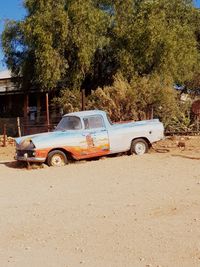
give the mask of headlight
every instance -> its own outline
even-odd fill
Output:
[[[30,140],[30,143],[28,147],[30,149],[34,149],[35,147],[34,143]]]
[[[35,148],[35,146],[32,141],[31,139],[27,138],[26,138],[22,140],[19,145],[18,148],[22,150],[33,149]]]

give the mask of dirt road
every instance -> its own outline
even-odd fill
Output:
[[[0,266],[27,267],[76,267],[80,266],[93,267],[168,267],[179,267],[200,266],[200,161],[178,157],[174,157],[170,154],[157,154],[153,153],[142,156],[125,156],[95,161],[78,163],[59,168],[48,168],[35,170],[15,169],[12,164],[0,163]]]

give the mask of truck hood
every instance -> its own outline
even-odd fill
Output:
[[[52,146],[56,143],[63,143],[63,139],[64,139],[67,137],[72,137],[76,136],[76,133],[73,131],[55,131],[53,132],[49,132],[31,135],[23,136],[24,137],[19,137],[15,139],[17,148],[20,149],[28,149],[39,148],[43,147],[44,148]]]

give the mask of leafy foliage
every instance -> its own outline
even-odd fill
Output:
[[[120,76],[117,76],[114,81],[113,85],[109,87],[99,88],[97,90],[93,91],[91,95],[89,96],[87,108],[90,109],[99,109],[107,111],[112,121],[127,120],[131,120],[137,119],[136,105],[135,100],[135,93],[131,88],[130,84]]]
[[[130,83],[120,75],[116,75],[114,79],[113,85],[102,88],[99,88],[90,95],[87,100],[87,109],[96,109],[105,110],[109,115],[112,121],[136,120],[143,119],[148,119],[148,113],[153,109],[155,116],[162,119],[166,126],[169,124],[172,118],[178,115],[179,110],[177,105],[176,94],[170,84],[165,83],[165,85],[161,84],[159,77],[135,77]],[[67,112],[76,111],[81,109],[81,104],[80,93],[76,90],[71,91],[67,90],[63,90],[60,97],[59,97],[54,100],[54,107],[60,108],[61,107]]]
[[[176,93],[173,88],[171,80],[163,80],[157,75],[154,76],[137,77],[131,81],[131,85],[137,93],[136,92],[136,97],[137,109],[140,115],[139,120],[145,118],[145,114],[151,107],[153,110],[154,116],[160,118],[167,125],[167,121],[171,119],[171,117],[176,115],[178,109],[177,104]]]
[[[198,68],[199,57],[198,42],[198,31],[200,22],[199,11],[193,7],[192,1],[180,0],[169,1],[165,0],[156,1],[140,0],[128,0],[124,1],[118,0],[25,0],[24,5],[27,11],[27,15],[23,21],[17,22],[13,21],[7,22],[2,38],[2,43],[4,50],[7,64],[15,74],[19,74],[36,86],[46,89],[54,89],[60,82],[64,88],[70,88],[87,87],[90,82],[92,88],[106,85],[108,81],[112,82],[112,76],[120,71],[129,82],[136,73],[140,76],[159,74],[162,78],[171,77],[174,81],[182,83],[186,80],[191,79],[194,70]],[[28,79],[25,77],[29,72]]]
[[[60,97],[55,97],[53,100],[52,105],[54,109],[58,109],[62,110],[62,113],[67,113],[79,111],[81,110],[81,96],[80,91],[75,89],[71,91],[72,90],[67,90],[65,89],[61,91]]]
[[[170,121],[167,122],[166,127],[166,131],[175,132],[183,132],[192,131],[196,130],[194,121],[193,120],[191,117],[191,101],[187,101],[185,102],[179,102],[179,107],[176,116],[172,116]]]
[[[96,7],[96,4],[92,1],[84,0],[78,1],[74,0],[70,1],[60,0],[56,1],[52,0],[27,0],[23,3],[27,11],[27,15],[24,21],[18,22],[7,22],[2,38],[2,42],[8,67],[11,68],[14,73],[23,77],[23,83],[25,84],[30,81],[29,87],[36,86],[46,90],[55,89],[59,82],[64,87],[68,87],[75,88],[83,83],[87,75],[90,75],[93,67],[94,56],[97,50],[100,49],[107,44],[106,31],[109,23],[108,15],[100,9]],[[26,76],[29,71],[31,78]]]
[[[172,1],[165,0],[155,1],[124,1],[122,5],[120,0],[114,1],[115,15],[115,26],[113,30],[115,38],[114,42],[120,63],[120,67],[125,77],[130,78],[136,73],[140,75],[157,73],[161,76],[165,77],[167,76],[171,77],[176,81],[184,82],[187,78],[191,76],[197,64],[199,55],[197,49],[197,44],[194,32],[194,15],[197,11],[193,7],[191,1],[176,0]]]

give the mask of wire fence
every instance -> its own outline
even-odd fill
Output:
[[[0,135],[3,135],[6,128],[6,135],[9,136],[16,137],[20,135],[24,135],[35,134],[50,131],[52,131],[56,125],[57,125],[60,120],[62,116],[58,114],[51,115],[50,117],[49,124],[47,123],[47,119],[45,114],[43,114],[39,116],[41,117],[30,117],[4,118],[0,118]]]
[[[47,118],[45,112],[40,114],[40,116],[30,117],[32,116],[17,118],[0,118],[0,135],[4,135],[6,131],[6,136],[16,137],[20,135],[25,136],[23,135],[28,135],[46,132],[51,131],[53,131],[55,127],[61,119],[62,115],[57,113],[51,114],[50,115],[49,125],[47,122]],[[177,127],[177,129],[170,130],[166,130],[165,133],[166,136],[179,135],[200,135],[200,129],[199,124],[195,125],[194,126],[194,127],[186,129],[181,129]]]

